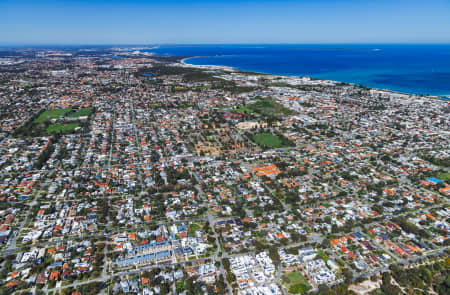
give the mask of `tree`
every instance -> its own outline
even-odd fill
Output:
[[[306,292],[308,290],[308,286],[307,286],[303,284],[295,284],[291,286],[288,291],[292,294],[302,294]]]
[[[264,251],[266,247],[265,246],[265,245],[258,240],[256,240],[254,244],[256,252],[260,252]]]
[[[217,284],[217,288],[219,289],[219,293],[223,294],[226,293],[227,286],[225,282],[223,274],[220,274]]]
[[[330,294],[330,290],[331,291],[329,287],[327,287],[329,286],[325,284],[321,284],[318,286],[319,294],[323,295],[327,295]]]
[[[329,239],[327,239],[325,238],[322,242],[321,244],[322,248],[326,248],[330,247],[331,244],[330,243]]]
[[[203,227],[203,231],[207,233],[208,231],[209,233],[210,228],[209,221],[206,221]]]
[[[270,246],[269,249],[269,256],[274,263],[276,264],[281,262],[281,259],[278,253],[278,251],[277,247],[274,246]]]
[[[230,270],[230,262],[228,258],[223,258],[222,260],[222,264],[224,268],[228,271]]]
[[[166,283],[164,283],[160,285],[160,295],[164,295],[169,294],[170,290],[169,285]]]
[[[389,272],[385,272],[384,274],[383,272],[381,290],[387,295],[394,295],[401,294],[401,290],[396,286],[392,285],[391,280],[391,276]]]
[[[353,277],[353,273],[347,268],[343,268],[342,272],[345,278],[345,282],[348,283],[350,283],[352,281]]]
[[[236,281],[236,277],[235,276],[231,271],[228,271],[226,275],[227,280],[230,284]]]

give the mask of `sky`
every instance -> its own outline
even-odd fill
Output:
[[[6,45],[11,44],[146,44],[207,44],[234,43],[257,44],[282,43],[308,44],[331,43],[450,43],[450,0],[272,0],[225,1],[213,0],[194,1],[180,0],[51,0],[0,0],[0,44]]]

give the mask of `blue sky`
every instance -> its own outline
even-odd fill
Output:
[[[172,0],[103,0],[80,0],[76,1],[66,0],[0,0],[0,44],[139,44],[184,43],[192,44],[209,43],[450,43],[450,0],[296,0],[221,1],[207,0],[202,1]]]

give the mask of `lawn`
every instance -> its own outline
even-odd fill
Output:
[[[437,178],[445,182],[450,181],[450,173],[439,173],[437,176]]]
[[[193,87],[192,90],[196,90],[209,89],[213,86],[210,85],[203,85],[205,86],[201,86]]]
[[[248,105],[242,106],[238,106],[240,107],[232,112],[234,112],[253,113],[259,114],[265,117],[279,117],[283,115],[290,115],[295,113],[295,112],[285,107],[271,98],[258,98],[257,102]]]
[[[184,291],[185,287],[185,285],[184,281],[177,281],[176,284],[176,289],[179,293],[180,292]]]
[[[287,277],[289,278],[291,284],[299,284],[301,283],[308,284],[308,282],[304,276],[302,275],[300,271],[294,271],[290,273],[289,273]]]
[[[289,293],[298,294],[303,294],[310,290],[311,288],[307,280],[302,274],[300,271],[293,271],[286,275],[283,275],[282,280],[288,285],[288,289]]]
[[[83,116],[89,116],[92,112],[92,108],[81,108],[83,109],[79,109],[79,110],[69,114],[68,117],[75,118],[77,118]]]
[[[232,112],[239,113],[244,113],[249,114],[253,111],[251,110],[245,106],[238,106],[240,107],[234,110],[232,110]]]
[[[275,135],[268,133],[257,133],[259,134],[254,134],[252,138],[254,142],[258,144],[259,146],[271,148],[278,148],[282,146],[282,143],[280,139],[277,135]]]
[[[198,224],[194,223],[192,223],[191,225],[190,223],[189,230],[189,236],[190,236],[194,235],[196,231],[201,230],[201,228]]]
[[[62,108],[58,109],[49,109],[40,114],[39,117],[34,120],[34,123],[41,123],[52,120],[52,119],[56,119],[60,117],[65,115],[66,113],[71,111],[73,109],[69,108]]]
[[[329,260],[327,253],[326,255],[325,252],[323,250],[319,250],[317,254],[317,256],[321,258],[326,262]]]
[[[271,83],[263,83],[263,85],[268,86],[283,87],[293,87],[292,85],[287,83],[281,82],[273,82]]]
[[[261,98],[256,102],[246,106],[254,112],[262,115],[267,117],[270,116],[274,116],[287,115],[295,113],[291,110],[286,108],[271,98]]]
[[[55,124],[48,126],[46,130],[48,134],[52,134],[59,133],[59,132],[64,133],[72,131],[76,128],[79,127],[79,123],[74,122],[76,123],[60,124]]]

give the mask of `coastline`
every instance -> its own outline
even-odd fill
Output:
[[[252,73],[262,75],[268,75],[276,77],[291,78],[303,78],[307,77],[311,79],[326,82],[332,82],[338,84],[342,84],[342,83],[355,86],[359,86],[354,83],[332,80],[328,80],[317,78],[313,78],[308,76],[292,75],[282,75],[270,73],[241,70],[236,67],[223,66],[217,65],[196,65],[185,62],[190,59],[196,58],[200,58],[203,56],[190,56],[192,57],[187,57],[180,60],[180,63],[182,66],[209,70],[222,70],[232,72],[241,72]],[[378,91],[382,91],[397,94],[418,97],[424,97],[446,101],[450,101],[450,95],[430,95],[404,92],[387,89],[377,88],[364,85],[359,85],[361,86]]]
[[[224,66],[214,65],[197,65],[186,63],[186,60],[194,58],[199,58],[202,56],[190,56],[192,57],[187,57],[180,60],[180,62],[182,65],[194,68],[204,69],[213,70],[235,71],[238,69],[235,67]]]

